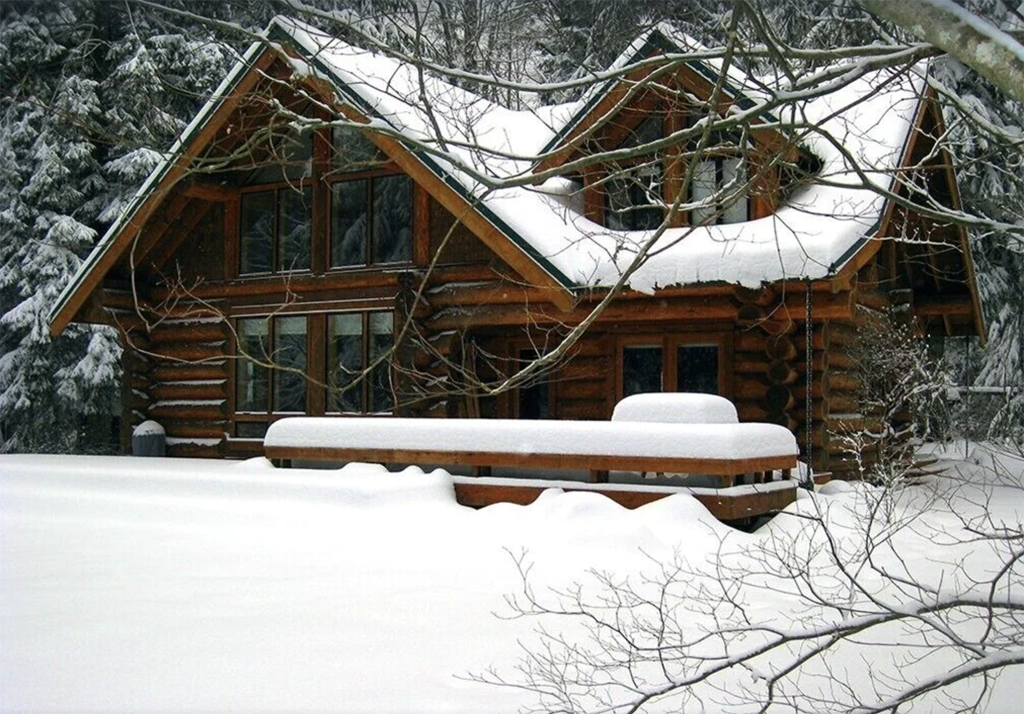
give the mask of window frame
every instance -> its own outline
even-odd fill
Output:
[[[695,158],[692,164],[713,163],[715,168],[715,193],[720,192],[725,184],[725,162],[730,159],[738,160],[740,169],[744,176],[744,185],[750,183],[749,159],[747,154],[740,146],[734,151],[718,151],[699,158]],[[752,202],[749,189],[738,201],[742,201],[745,207],[743,221],[728,222],[724,220],[726,214],[735,204],[725,208],[723,202],[717,201],[707,208],[715,213],[715,221],[706,223],[694,223],[694,217],[697,209],[692,208],[686,213],[691,225],[700,226],[733,225],[751,220]],[[691,203],[694,199],[694,181],[696,177],[695,171],[687,188],[687,198]]]
[[[340,173],[335,169],[324,177],[327,192],[325,225],[326,229],[325,264],[327,272],[341,272],[383,267],[406,266],[413,265],[415,260],[417,232],[415,203],[416,197],[416,182],[407,174],[398,170],[390,161],[377,169],[347,173]],[[409,259],[404,261],[380,262],[373,262],[374,231],[373,208],[375,181],[391,177],[404,177],[410,184],[409,198],[410,224]],[[350,265],[333,265],[334,229],[334,188],[335,184],[365,180],[364,204],[367,209],[367,227],[363,250],[364,262]]]
[[[242,423],[262,423],[268,425],[280,418],[285,418],[290,416],[315,414],[310,398],[309,386],[314,362],[311,358],[314,341],[310,318],[315,316],[308,313],[283,312],[266,315],[239,315],[232,318],[231,360],[235,363],[230,371],[230,431],[233,435],[232,439],[257,439],[261,437],[237,437],[237,424]],[[274,411],[275,392],[278,370],[267,368],[269,374],[265,410],[261,411],[239,411],[237,390],[238,386],[238,371],[243,359],[239,353],[238,344],[240,332],[239,322],[245,320],[259,320],[267,323],[267,342],[270,352],[273,353],[277,329],[277,320],[281,318],[304,318],[306,322],[305,328],[306,346],[306,370],[304,378],[307,386],[304,412],[282,411]]]
[[[266,184],[255,184],[239,187],[238,199],[236,203],[235,236],[237,251],[234,268],[235,275],[240,279],[263,278],[281,275],[299,275],[313,272],[313,257],[315,242],[314,234],[316,217],[315,179],[310,176],[297,181],[283,181]],[[274,225],[271,244],[270,271],[243,271],[242,259],[243,233],[243,201],[245,194],[274,193]],[[309,267],[294,269],[279,269],[281,243],[281,214],[284,201],[281,197],[284,191],[294,191],[301,195],[309,189]]]
[[[623,400],[624,386],[623,374],[625,349],[632,346],[641,347],[652,347],[660,345],[662,350],[662,393],[676,392],[678,387],[677,347],[715,345],[718,350],[717,356],[718,380],[718,395],[729,399],[733,399],[733,332],[724,331],[713,331],[632,334],[619,337],[616,342],[616,360],[614,374],[616,400]]]
[[[237,436],[238,423],[260,423],[268,426],[276,420],[301,414],[307,416],[391,416],[396,413],[394,404],[390,411],[376,412],[365,410],[361,412],[329,411],[327,350],[328,320],[331,315],[348,314],[361,314],[363,331],[362,352],[365,361],[370,347],[368,336],[370,315],[376,313],[390,314],[392,318],[392,341],[395,333],[395,310],[383,307],[311,312],[284,311],[271,314],[239,314],[231,318],[232,330],[230,360],[233,364],[228,377],[229,410],[226,428],[232,440],[259,440],[263,438]],[[267,342],[272,352],[276,333],[276,320],[280,318],[305,318],[306,342],[306,392],[304,412],[273,411],[277,371],[270,368],[265,411],[238,411],[238,369],[242,359],[238,353],[239,321],[244,320],[268,321]],[[364,381],[359,404],[365,408],[371,395]],[[387,364],[389,380],[394,384],[393,361]]]
[[[372,373],[363,378],[360,387],[360,412],[331,410],[331,386],[329,382],[330,365],[327,360],[330,335],[329,321],[333,315],[361,315],[361,356],[364,372],[371,362],[370,318],[371,314],[390,314],[392,319],[391,326],[392,346],[394,346],[395,324],[395,311],[387,309],[365,309],[363,310],[339,310],[324,313],[323,370],[322,389],[324,396],[323,415],[334,416],[357,415],[362,416],[394,416],[397,405],[392,404],[389,411],[373,411],[369,410],[371,395],[370,382],[373,378]],[[391,388],[394,388],[393,360],[383,364],[388,369],[388,380]]]
[[[525,362],[522,356],[522,352],[532,352],[536,355],[535,359],[541,357],[546,350],[542,351],[536,343],[525,339],[507,341],[506,346],[505,372],[509,374],[522,368]],[[552,379],[552,369],[542,376],[542,382],[547,385],[548,413],[547,420],[558,419],[556,391],[557,380]],[[517,387],[508,393],[508,407],[506,411],[512,419],[519,420],[523,418],[520,413],[521,387]]]

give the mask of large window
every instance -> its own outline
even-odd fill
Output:
[[[303,188],[289,187],[266,191],[246,192],[241,195],[240,222],[239,271],[241,275],[293,271],[305,271],[310,269],[312,209],[312,189],[308,186]]]
[[[726,345],[724,337],[712,335],[677,335],[665,337],[630,338],[621,345],[620,357],[621,373],[621,398],[639,393],[668,391],[691,392],[728,395],[722,376]]]
[[[307,409],[306,394],[307,354],[307,316],[279,316],[271,319],[265,317],[241,318],[236,321],[237,347],[235,378],[236,435],[240,437],[260,437],[265,433],[267,417],[272,413],[305,413]]]
[[[394,319],[391,311],[364,312],[237,318],[236,323],[236,355],[234,399],[235,436],[242,438],[262,438],[269,422],[278,416],[291,414],[356,413],[388,413],[393,411],[390,352],[394,344]],[[309,344],[319,351],[312,359],[308,352]]]
[[[386,357],[393,345],[393,312],[355,313],[328,314],[327,331],[327,383],[326,410],[333,413],[388,412],[393,411],[390,362]],[[372,366],[368,374],[363,373]]]
[[[342,267],[411,262],[413,237],[412,214],[412,183],[407,175],[389,175],[337,181],[331,185],[331,267]]]

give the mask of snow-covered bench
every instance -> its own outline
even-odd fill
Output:
[[[720,477],[723,486],[732,486],[737,475],[761,475],[781,469],[786,477],[796,465],[798,449],[794,435],[784,427],[771,424],[708,423],[703,424],[626,421],[598,421],[371,418],[294,417],[272,423],[264,441],[266,457],[286,465],[293,461],[332,462],[366,461],[380,463],[453,465],[474,467],[481,475],[489,474],[490,467],[589,470],[593,481],[606,481],[608,471],[661,472],[712,475]]]

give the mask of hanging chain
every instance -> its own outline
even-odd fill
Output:
[[[813,475],[811,469],[811,458],[813,442],[813,423],[812,400],[813,370],[813,347],[812,300],[811,281],[808,277],[806,288],[805,369],[805,401],[806,417],[805,424],[807,479],[803,485],[809,489],[813,489]]]

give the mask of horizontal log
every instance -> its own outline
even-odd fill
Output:
[[[864,387],[863,376],[858,372],[851,372],[836,370],[830,370],[827,375],[826,379],[831,392],[840,393],[845,392],[858,394],[862,392]]]
[[[830,440],[828,432],[820,428],[816,425],[812,432],[812,454],[816,451],[822,454],[830,453],[828,447]],[[801,426],[795,430],[795,437],[802,453],[806,453],[806,445],[807,441],[805,429]]]
[[[226,401],[220,400],[213,400],[208,403],[189,400],[170,400],[154,403],[148,409],[148,413],[157,420],[170,419],[189,421],[217,421],[222,420],[226,417],[227,411]]]
[[[223,360],[198,363],[190,362],[179,363],[167,362],[158,363],[153,368],[149,378],[157,382],[170,382],[226,378],[234,364],[235,360]]]
[[[227,419],[216,421],[190,421],[170,419],[164,419],[161,423],[168,436],[176,438],[199,438],[204,439],[223,438],[227,428]]]
[[[150,332],[151,345],[162,345],[171,343],[213,342],[225,340],[231,332],[225,322],[195,321],[197,322],[188,322],[162,323]]]
[[[936,295],[934,296],[917,296],[913,308],[914,312],[918,315],[928,317],[973,316],[973,308],[970,295]]]
[[[162,401],[169,400],[205,400],[226,398],[227,384],[225,379],[213,380],[194,380],[174,382],[157,382],[152,384],[149,390],[154,400]]]
[[[811,395],[813,399],[826,399],[830,397],[831,393],[827,382],[821,379],[816,379],[812,381]],[[802,404],[806,396],[806,383],[802,380],[792,386],[794,397]]]
[[[408,268],[388,268],[372,267],[329,271],[319,275],[309,273],[239,278],[231,281],[198,285],[189,290],[189,294],[200,299],[209,299],[280,294],[286,285],[289,293],[297,294],[327,290],[348,290],[391,287],[397,291],[406,275],[413,274],[413,285],[418,288],[421,276]],[[441,284],[455,282],[489,281],[502,277],[502,270],[484,265],[437,267],[431,274],[429,284]],[[173,297],[179,293],[166,286],[152,288],[150,298],[158,302]]]
[[[889,296],[885,293],[880,291],[858,288],[855,294],[856,303],[877,311],[886,311],[892,306],[892,302]]]
[[[166,361],[198,362],[224,359],[227,355],[227,342],[222,340],[213,342],[179,343],[167,343],[154,347],[153,351],[156,358]]]
[[[856,394],[852,394],[839,392],[831,395],[829,406],[832,411],[836,413],[856,413],[861,407],[861,401]]]
[[[431,307],[436,309],[444,307],[496,304],[533,304],[545,302],[546,298],[544,291],[510,281],[490,281],[482,283],[454,283],[432,288],[429,293],[425,296]]]

